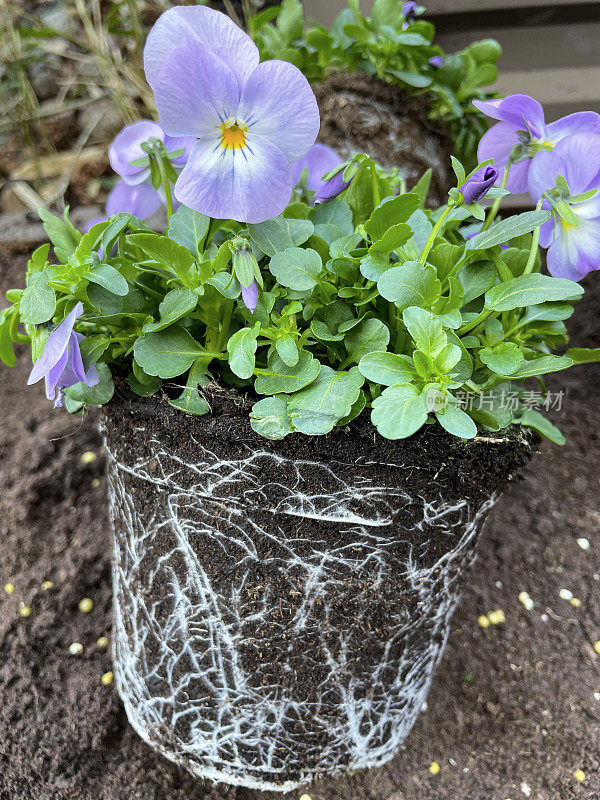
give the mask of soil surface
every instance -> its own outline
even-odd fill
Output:
[[[598,420],[599,364],[556,375],[549,383],[554,393],[567,389],[561,409],[551,413],[569,439],[563,449],[544,441],[519,484],[512,485],[494,512],[482,539],[478,559],[454,621],[448,648],[424,710],[400,755],[382,768],[336,780],[321,780],[307,789],[313,800],[518,800],[589,800],[600,797],[600,657],[592,646],[600,637],[600,604]],[[96,644],[99,637],[111,635],[110,538],[105,500],[104,463],[93,413],[84,422],[51,409],[40,386],[25,388],[29,365],[23,352],[17,369],[2,368],[0,387],[0,702],[0,800],[266,800],[280,796],[201,783],[152,752],[129,727],[114,686],[101,683],[101,676],[111,670],[110,651]],[[597,314],[600,307],[599,275],[587,282],[594,290],[583,300],[571,325],[573,345],[600,346]],[[0,254],[0,288],[20,285],[24,258]],[[507,621],[481,628],[477,617],[500,608]],[[89,614],[78,610],[78,602],[86,596],[95,603]],[[517,598],[525,590],[535,604],[529,610]],[[83,653],[71,656],[68,647],[78,641]],[[580,603],[572,603],[558,593],[567,589]],[[428,771],[432,760],[441,765],[438,775]],[[1,590],[5,582],[15,586],[12,595]],[[582,769],[586,778],[580,783],[573,774]]]

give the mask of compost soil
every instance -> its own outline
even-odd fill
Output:
[[[321,779],[308,789],[313,800],[499,800],[529,797],[533,800],[600,798],[600,661],[592,646],[600,637],[600,605],[598,419],[599,365],[591,365],[553,376],[548,385],[555,394],[567,388],[561,409],[550,413],[568,436],[563,449],[544,441],[525,471],[525,480],[510,486],[490,519],[425,710],[408,738],[405,749],[384,767],[338,779]],[[0,800],[264,800],[278,796],[200,782],[157,755],[130,729],[113,684],[104,686],[100,677],[111,670],[110,651],[97,645],[98,637],[111,635],[110,537],[105,497],[104,460],[94,412],[84,421],[51,410],[41,387],[24,387],[30,365],[22,352],[16,370],[3,369],[0,384],[0,584],[13,583],[14,593],[0,593]],[[598,276],[591,275],[587,286],[595,289],[581,302],[571,326],[573,345],[600,346],[597,320],[600,298]],[[0,254],[0,287],[20,286],[24,258]],[[483,628],[477,624],[478,616],[502,608],[507,622]],[[87,615],[77,609],[81,598],[90,597],[95,604]],[[560,589],[568,589],[581,603],[574,605],[559,596]],[[517,597],[526,590],[535,604],[527,610]],[[84,653],[70,656],[69,645],[80,642]],[[438,775],[428,771],[433,760],[441,765]],[[582,783],[573,776],[578,768],[586,774]]]

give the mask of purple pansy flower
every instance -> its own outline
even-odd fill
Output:
[[[418,4],[412,0],[408,2],[403,3],[402,10],[402,15],[407,19],[413,19],[416,15],[418,8]]]
[[[315,141],[319,126],[319,114],[315,96],[306,79],[298,69],[289,63],[275,60],[259,63],[259,52],[253,41],[226,16],[204,6],[172,7],[161,16],[148,36],[144,52],[146,76],[154,91],[161,123],[171,136],[192,136],[198,139],[175,185],[175,196],[180,202],[208,216],[253,223],[262,222],[281,213],[289,201],[292,187],[290,165],[301,158]]]
[[[80,382],[84,382],[91,387],[96,385],[100,380],[95,366],[90,366],[86,373],[83,363],[80,348],[80,344],[84,337],[73,330],[75,321],[83,312],[83,304],[79,301],[71,312],[49,336],[42,354],[35,363],[26,385],[31,385],[45,377],[46,395],[49,400],[54,400],[54,407],[61,407],[64,390]]]
[[[543,205],[554,210],[554,218],[540,227],[540,245],[548,248],[547,259],[548,270],[552,275],[578,281],[591,271],[600,268],[600,191],[588,199],[573,202],[572,197],[594,190],[600,190],[600,134],[582,133],[565,138],[557,144],[553,151],[540,153],[534,160],[529,171],[529,186],[532,197],[537,201],[545,192],[551,192],[552,201],[545,199]],[[558,176],[562,176],[568,185],[568,193],[552,192],[556,185]],[[565,209],[568,204],[568,218],[564,219],[560,212]]]
[[[247,308],[254,314],[258,301],[259,293],[259,289],[257,281],[254,278],[249,287],[241,286],[241,293],[243,301]]]
[[[487,193],[497,180],[500,171],[493,166],[489,165],[486,167],[482,167],[474,172],[459,188],[463,196],[465,205],[466,204],[481,200]]]
[[[430,58],[429,58],[428,62],[431,67],[435,69],[440,69],[443,65],[443,57],[439,55],[437,55]]]
[[[292,184],[297,184],[304,169],[308,169],[308,174],[307,187],[309,191],[318,191],[321,187],[323,183],[322,176],[343,162],[340,157],[332,148],[320,143],[315,143],[302,158],[292,164],[291,168]]]
[[[532,160],[541,151],[550,150],[564,138],[575,133],[586,132],[600,133],[600,114],[589,111],[575,113],[546,125],[544,112],[540,103],[532,97],[522,94],[516,94],[497,100],[472,102],[483,114],[500,121],[487,131],[481,139],[478,150],[478,161],[494,160],[494,164],[501,174],[504,171],[514,145],[521,145],[522,155],[521,159],[511,166],[507,187],[510,192],[518,193],[527,191],[527,177]]]
[[[162,142],[167,153],[171,153],[183,150],[181,154],[169,160],[177,172],[183,168],[195,141],[194,137],[172,137],[167,135],[159,124],[146,119],[127,126],[116,136],[109,148],[109,160],[114,171],[121,176],[122,180],[118,182],[108,197],[106,208],[108,216],[121,212],[133,214],[141,219],[146,219],[156,212],[165,201],[164,190],[154,188],[150,179],[150,165],[133,164],[148,155],[141,146],[152,138]]]
[[[352,178],[347,181],[343,179],[344,169],[340,169],[336,174],[326,181],[322,181],[321,185],[315,194],[313,200],[315,205],[330,201],[343,192],[352,182]]]

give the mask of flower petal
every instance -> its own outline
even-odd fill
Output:
[[[505,168],[509,158],[512,147],[518,142],[517,129],[514,125],[502,122],[500,122],[489,129],[480,140],[478,151],[478,161],[482,162],[492,158],[494,165],[501,174]]]
[[[236,114],[240,95],[237,80],[228,66],[205,46],[195,41],[188,41],[181,44],[166,57],[163,68],[154,86],[156,103],[162,125],[169,136],[211,138],[219,134],[219,126]]]
[[[160,208],[161,204],[159,193],[155,190],[150,182],[134,186],[129,185],[122,179],[115,186],[107,198],[106,209],[107,217],[121,212],[130,213],[143,220],[148,218]]]
[[[201,43],[226,63],[235,76],[241,89],[250,74],[259,63],[259,51],[250,37],[245,33],[226,15],[204,6],[177,6],[164,12],[154,25],[147,38],[144,50],[144,66],[148,82],[154,90],[167,56],[184,41],[191,40]]]
[[[550,247],[554,240],[554,236],[555,220],[552,218],[542,225],[540,229],[539,243],[541,247],[546,248]],[[549,207],[550,204],[544,203],[544,207]]]
[[[261,63],[251,74],[243,90],[238,109],[238,118],[247,125],[250,133],[266,138],[280,150],[290,162],[297,161],[306,153],[314,142],[319,131],[320,119],[316,98],[306,78],[296,67],[286,62],[273,60]]]
[[[523,130],[526,122],[531,129],[534,136],[542,137],[545,130],[545,117],[543,108],[539,102],[530,96],[523,94],[513,94],[499,100],[489,101],[473,101],[474,105],[481,111],[488,116],[498,120],[512,124],[519,130]]]
[[[600,134],[600,114],[591,111],[575,112],[554,122],[548,124],[546,130],[548,140],[556,144],[564,138],[573,134],[587,132]]]
[[[258,301],[259,293],[259,288],[256,280],[253,280],[249,287],[245,287],[242,285],[241,289],[242,299],[247,308],[254,314]]]
[[[308,171],[307,189],[311,191],[317,191],[321,184],[323,175],[343,162],[341,158],[332,148],[320,143],[315,143],[303,157],[291,165],[292,182],[295,186],[300,178],[302,171],[306,168]]]
[[[136,160],[146,155],[141,146],[145,142],[152,137],[164,142],[165,134],[160,125],[148,120],[142,120],[125,127],[115,138],[109,148],[109,158],[111,166],[115,172],[132,184],[140,183],[147,178],[149,173],[148,168],[131,165],[131,161]]]
[[[548,191],[554,188],[556,184],[557,176],[562,174],[566,179],[566,166],[564,161],[556,151],[551,152],[547,151],[540,152],[532,159],[528,174],[528,187],[532,198],[536,203],[544,192]]]
[[[45,376],[45,386],[46,396],[48,400],[53,400],[56,395],[56,389],[59,384],[62,373],[66,366],[69,356],[68,347],[63,353],[57,363],[52,366],[52,367]]]
[[[196,137],[190,136],[177,137],[173,136],[165,135],[164,143],[167,153],[174,152],[183,149],[184,151],[181,156],[171,159],[171,163],[176,167],[182,166],[186,163],[192,148],[196,142]]]
[[[210,217],[256,223],[270,219],[281,213],[289,201],[292,188],[289,165],[285,157],[277,147],[262,137],[248,135],[245,148],[223,148],[219,140],[198,142],[194,147],[187,163],[175,184],[175,195],[180,202],[193,209]]]
[[[600,266],[598,255],[600,251],[600,219],[582,221],[580,225],[567,227],[557,224],[555,240],[548,250],[547,262],[549,272],[555,277],[562,277],[577,281],[581,280],[586,275]]]
[[[83,312],[83,306],[81,302],[78,302],[69,314],[62,322],[49,336],[46,342],[43,352],[34,364],[26,385],[32,385],[48,374],[61,360],[67,350],[71,334],[76,320]]]
[[[561,157],[566,167],[566,178],[571,194],[578,194],[599,185],[600,173],[600,135],[589,133],[579,133],[574,135],[566,137],[557,144],[553,152]]]

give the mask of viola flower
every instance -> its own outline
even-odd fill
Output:
[[[313,201],[315,205],[330,201],[342,193],[352,182],[352,178],[347,181],[343,179],[344,169],[339,169],[329,180],[321,182],[321,185],[313,197]]]
[[[142,145],[154,139],[162,143],[167,153],[183,152],[169,160],[174,169],[179,172],[185,164],[195,140],[193,137],[173,137],[166,135],[160,124],[147,120],[143,120],[127,126],[116,136],[109,148],[109,160],[114,171],[121,176],[122,180],[118,182],[109,195],[106,207],[108,216],[121,212],[130,213],[141,219],[146,219],[156,212],[166,202],[163,188],[155,189],[150,179],[151,171],[147,152],[143,149]],[[145,160],[145,164],[140,164],[140,160]]]
[[[506,188],[513,193],[527,192],[527,178],[531,163],[538,153],[552,150],[555,145],[569,135],[582,132],[600,133],[600,115],[594,112],[588,111],[574,113],[546,125],[544,111],[540,103],[532,97],[522,94],[514,94],[499,100],[487,101],[473,101],[474,106],[488,116],[500,121],[485,133],[480,142],[478,150],[478,161],[493,159],[496,167],[502,175],[514,147],[517,160],[511,167]]]
[[[84,382],[91,387],[96,385],[99,381],[96,367],[92,365],[86,372],[83,363],[80,348],[80,344],[84,337],[73,330],[75,321],[83,312],[83,304],[79,301],[71,312],[49,336],[42,354],[35,363],[26,385],[31,385],[45,377],[46,395],[49,400],[54,400],[54,408],[61,407],[64,390],[80,382]]]
[[[145,75],[154,91],[162,127],[170,136],[193,136],[197,140],[175,185],[175,197],[187,206],[208,216],[252,223],[262,222],[281,213],[289,201],[292,187],[290,165],[304,156],[316,139],[320,122],[315,96],[306,79],[298,69],[289,63],[275,60],[259,63],[259,52],[253,41],[225,15],[204,6],[172,7],[161,16],[148,36],[144,52]]]
[[[432,57],[427,61],[432,68],[437,69],[441,68],[443,65],[443,57],[439,55],[437,55]]]
[[[402,10],[402,15],[408,20],[414,19],[417,13],[418,9],[418,4],[412,0],[408,2],[403,3]]]
[[[291,169],[292,183],[296,186],[304,169],[308,170],[307,190],[317,192],[323,185],[322,176],[343,162],[340,157],[332,148],[320,143],[315,143],[302,158],[292,164]]]
[[[548,270],[554,276],[579,281],[591,271],[600,268],[600,135],[589,133],[580,133],[566,138],[559,142],[552,152],[541,152],[534,160],[529,171],[529,186],[532,197],[536,201],[544,195],[543,207],[553,209],[554,218],[540,227],[540,245],[548,248],[547,259]],[[597,190],[594,195],[586,198],[585,194]],[[556,184],[560,175],[564,180]]]
[[[487,167],[483,167],[473,173],[458,189],[462,194],[464,199],[464,203],[467,204],[481,200],[487,193],[497,180],[499,172],[494,166],[488,165]]]

